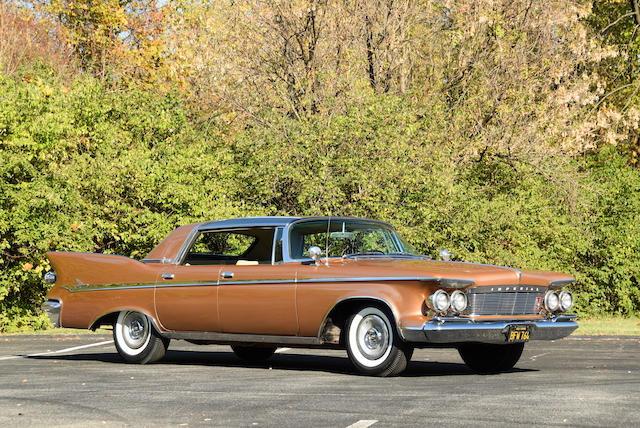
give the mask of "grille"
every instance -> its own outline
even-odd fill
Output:
[[[468,293],[469,303],[467,309],[462,313],[468,315],[530,315],[539,313],[541,301],[543,294],[538,292],[503,292],[493,293]]]

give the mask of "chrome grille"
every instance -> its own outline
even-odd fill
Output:
[[[472,293],[468,294],[469,304],[467,309],[462,313],[468,315],[527,315],[538,314],[540,307],[543,293],[537,292],[490,292],[486,293]]]

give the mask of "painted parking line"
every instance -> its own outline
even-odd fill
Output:
[[[377,420],[360,420],[355,423],[345,428],[366,428],[378,422]]]
[[[6,356],[0,357],[0,360],[7,360],[11,359],[24,358],[47,355],[63,353],[92,347],[101,346],[114,343],[110,340],[108,341],[84,345],[53,351],[44,352],[31,354],[20,355]]]
[[[277,353],[283,353],[291,350],[293,348],[284,347],[283,348],[279,348],[274,352]]]

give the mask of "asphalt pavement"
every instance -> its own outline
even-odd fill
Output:
[[[200,346],[173,340],[163,362],[144,366],[127,364],[118,357],[110,336],[86,335],[82,336],[0,336],[0,427],[29,426],[202,426],[247,427],[264,426],[307,427],[472,426],[640,426],[640,337],[613,338],[575,337],[549,342],[530,342],[513,372],[496,375],[477,375],[466,368],[454,349],[416,350],[407,372],[397,378],[377,378],[358,375],[350,365],[345,352],[332,350],[282,349],[268,364],[252,365],[238,360],[227,346]]]

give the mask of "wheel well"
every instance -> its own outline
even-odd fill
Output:
[[[117,319],[118,315],[120,311],[115,311],[117,312],[112,312],[104,315],[95,320],[90,327],[90,329],[94,331],[103,325],[107,325],[112,326],[115,322]]]
[[[94,331],[100,327],[104,325],[112,326],[117,320],[118,316],[122,311],[126,311],[128,309],[121,309],[103,315],[98,318],[93,322],[89,328]],[[149,319],[152,325],[153,329],[158,332],[162,331],[158,327],[158,325],[155,319],[146,312],[135,309],[129,309],[134,310],[141,312],[146,315]]]
[[[327,343],[344,345],[344,336],[345,326],[348,318],[360,309],[364,307],[374,307],[379,309],[386,313],[397,330],[397,324],[394,313],[389,304],[385,301],[369,298],[350,298],[342,301],[335,305],[326,316],[320,329],[319,338]]]

